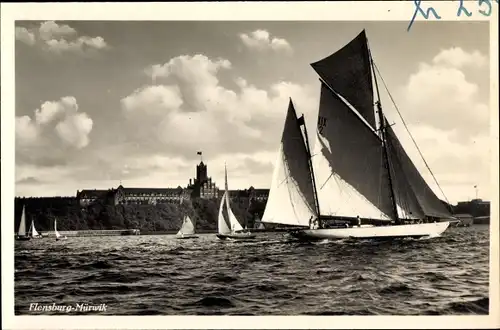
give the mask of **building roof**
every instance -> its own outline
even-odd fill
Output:
[[[79,192],[77,197],[82,198],[101,198],[106,196],[109,191],[110,190],[99,190],[93,189],[95,190],[83,190]]]
[[[122,188],[121,190],[126,194],[145,194],[154,193],[158,194],[167,193],[179,193],[179,194],[183,192],[183,188],[179,187],[175,188]]]

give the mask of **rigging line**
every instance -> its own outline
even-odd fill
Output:
[[[411,133],[408,128],[397,106],[395,101],[392,96],[376,64],[374,62],[373,64],[377,72],[380,77],[385,88],[398,114],[401,119],[403,124],[409,135],[424,163],[431,174],[433,178],[439,189],[443,195],[448,205],[450,204],[448,199],[438,182],[432,171],[429,166],[422,153]]]

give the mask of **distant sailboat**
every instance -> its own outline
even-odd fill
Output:
[[[16,238],[16,240],[30,240],[31,238],[31,236],[27,235],[26,230],[26,224],[25,207],[23,206],[22,214],[21,219],[19,226],[18,231]]]
[[[189,215],[185,214],[183,219],[183,223],[180,229],[177,233],[176,235],[178,239],[190,239],[199,237],[195,234],[195,226]],[[180,203],[182,206],[183,200],[183,199],[182,198]]]
[[[56,225],[57,219],[54,219],[54,232],[55,230],[56,241],[61,240],[66,240],[67,238],[67,237],[60,234],[57,230],[57,223]]]
[[[314,154],[310,150],[304,117],[297,118],[291,99],[285,124],[277,162],[274,171],[270,193],[262,221],[300,226],[310,228],[293,232],[293,236],[303,239],[437,237],[446,230],[450,223],[451,214],[426,183],[406,153],[382,112],[373,62],[368,47],[364,29],[357,37],[342,49],[328,57],[311,65],[321,78],[321,93],[316,132],[317,136]],[[327,219],[337,223],[343,222],[343,228],[326,228]],[[375,77],[378,101],[374,102],[372,79],[372,70]],[[376,128],[374,105],[379,118]]]
[[[42,235],[38,233],[38,232],[35,227],[34,223],[34,219],[33,221],[32,219],[30,228],[28,232],[28,236],[31,236],[33,238],[42,238]]]
[[[219,239],[224,240],[228,239],[233,240],[240,239],[252,239],[257,236],[248,231],[244,230],[238,220],[233,213],[230,206],[229,200],[229,196],[227,178],[227,170],[225,166],[225,191],[223,196],[221,200],[218,217],[218,234],[216,235]]]

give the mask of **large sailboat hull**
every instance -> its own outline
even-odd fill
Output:
[[[26,241],[31,240],[31,237],[29,236],[16,236],[16,240],[21,241]]]
[[[217,238],[218,238],[221,240],[238,240],[253,239],[257,236],[255,234],[247,233],[233,233],[229,234],[216,234]]]
[[[367,226],[344,228],[322,229],[309,229],[292,232],[291,235],[296,238],[304,240],[344,239],[390,239],[434,237],[440,236],[449,226],[451,222],[445,221],[447,222],[442,222],[415,224],[383,226]]]

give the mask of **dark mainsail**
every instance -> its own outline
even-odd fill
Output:
[[[292,100],[290,100],[281,142],[283,147],[283,160],[287,167],[288,171],[288,178],[294,181],[298,189],[307,203],[308,207],[313,210],[315,209],[315,200],[313,186],[311,179],[311,170],[309,164],[309,156],[302,133],[300,126],[305,124],[304,117],[297,118],[296,112]]]
[[[349,102],[374,129],[376,126],[375,116],[373,106],[374,102],[372,77],[369,52],[368,51],[366,35],[364,29],[358,36],[341,49],[329,56],[321,60],[311,64],[311,65],[325,83]]]
[[[380,219],[388,220],[392,213],[392,201],[391,201],[387,175],[384,176],[382,146],[380,138],[343,101],[322,82],[318,119],[316,147],[312,156],[320,205],[321,215],[352,217],[359,216],[363,218]]]
[[[427,217],[450,217],[450,213],[427,184],[403,148],[394,132],[383,115],[377,83],[375,74],[366,36],[364,29],[359,35],[337,52],[311,65],[321,78],[321,91],[317,130],[317,140],[313,155],[312,154],[321,215],[395,220],[397,224],[399,219],[415,219]],[[375,103],[380,116],[378,131],[380,136],[375,134]],[[374,102],[374,87],[372,77],[377,88],[377,103]],[[352,107],[368,122],[369,126],[350,108]]]
[[[391,163],[395,164],[399,167],[400,177],[403,177],[406,181],[405,185],[412,191],[418,203],[420,208],[425,216],[442,218],[443,217],[451,217],[451,214],[425,181],[412,161],[407,154],[392,128],[388,126],[387,130],[388,144],[392,160]]]

